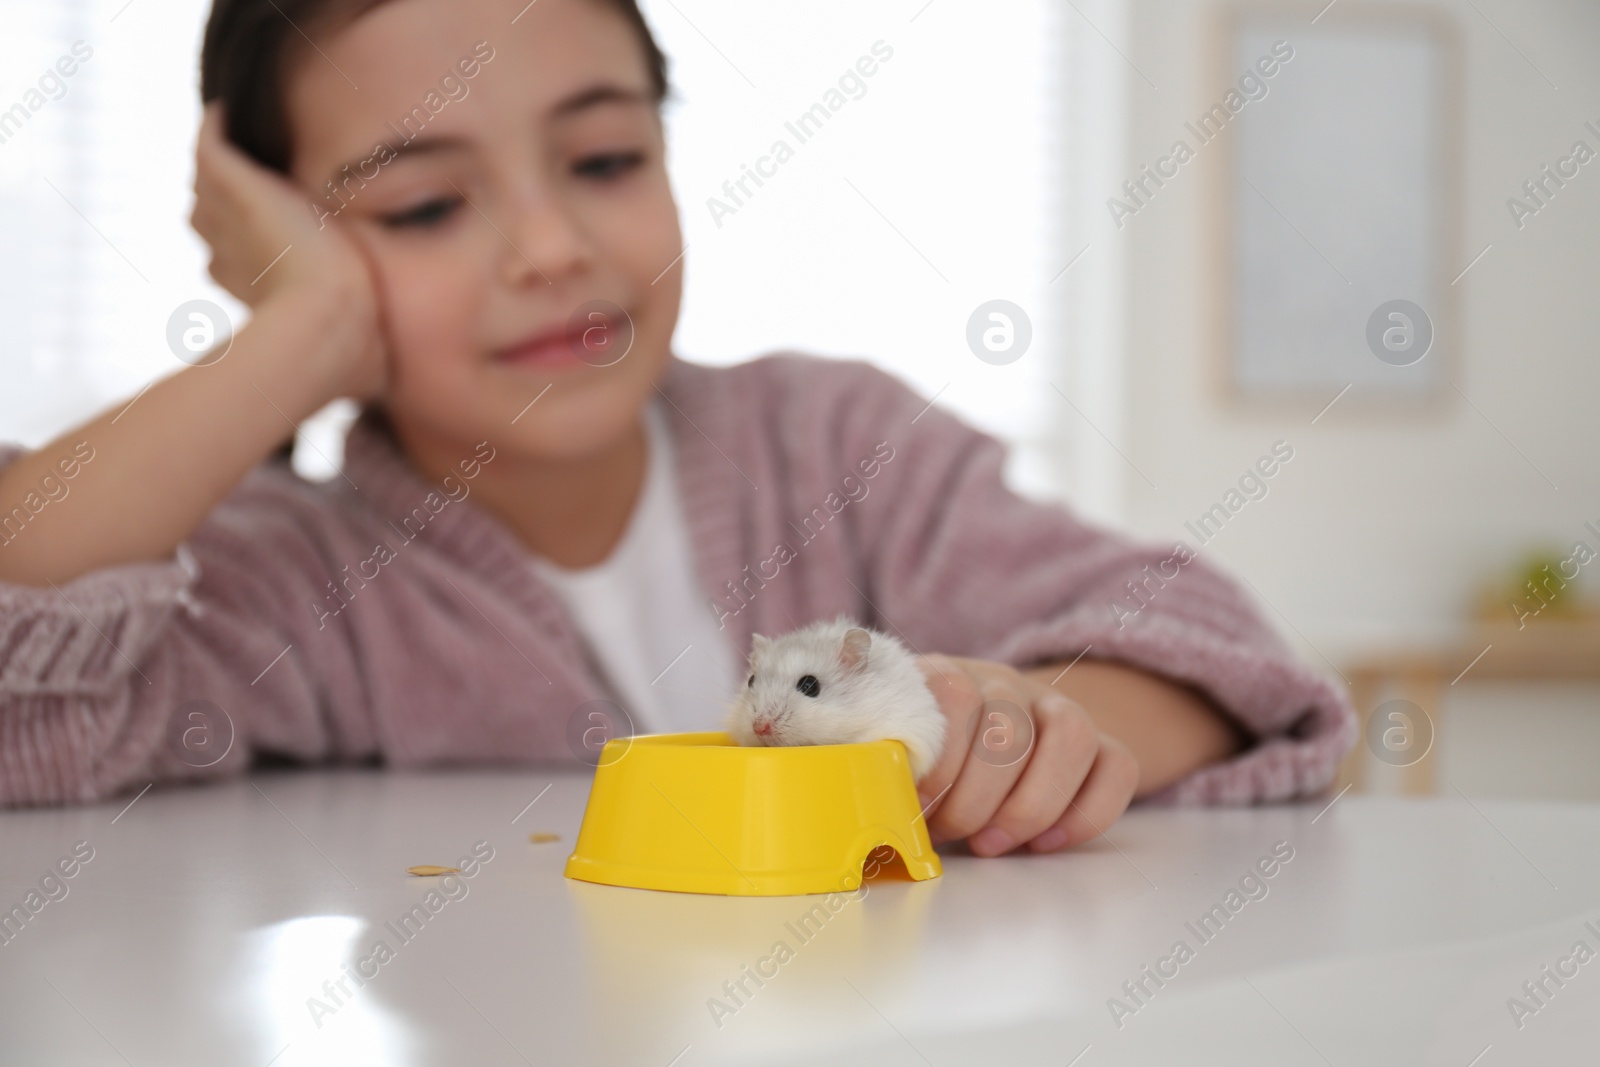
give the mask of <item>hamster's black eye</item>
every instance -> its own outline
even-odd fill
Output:
[[[747,682],[747,687],[752,687],[755,679],[755,675],[751,674]]]
[[[797,683],[797,689],[805,695],[815,698],[820,694],[820,684],[815,676],[808,674],[800,678]]]

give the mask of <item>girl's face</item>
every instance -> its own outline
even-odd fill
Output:
[[[324,212],[363,247],[377,286],[392,363],[385,405],[401,437],[434,451],[465,450],[486,437],[528,458],[576,459],[628,434],[667,359],[681,293],[681,234],[665,167],[663,136],[641,44],[625,20],[599,0],[539,0],[522,11],[502,0],[389,0],[299,56],[286,78],[286,107],[293,138],[292,177]],[[620,308],[627,319],[611,334],[591,330],[578,358],[564,335],[595,300]],[[614,363],[626,334],[631,321],[632,347]],[[529,342],[555,341],[528,358]],[[606,319],[580,317],[579,331]]]

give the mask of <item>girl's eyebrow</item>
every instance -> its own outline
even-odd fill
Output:
[[[391,152],[391,157],[387,162],[391,163],[400,158],[405,157],[466,150],[470,146],[465,138],[451,135],[445,136],[423,137],[394,146],[385,144],[381,146]],[[362,158],[350,160],[333,171],[331,179],[336,184],[344,172],[354,168],[358,171],[361,165],[374,159],[379,153],[376,151]]]
[[[552,107],[550,114],[551,119],[566,118],[589,107],[605,103],[644,104],[650,99],[645,92],[613,83],[602,82],[572,94]]]

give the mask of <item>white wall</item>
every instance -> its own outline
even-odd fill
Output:
[[[834,0],[754,5],[742,0],[645,0],[641,5],[664,52],[677,96],[665,110],[670,168],[686,242],[684,299],[675,344],[680,356],[699,362],[727,365],[779,347],[876,361],[940,403],[1016,446],[1009,473],[1020,490],[1051,493],[1062,479],[1057,397],[1046,380],[1064,382],[1054,277],[1065,264],[1056,217],[1058,149],[1067,131],[1059,86],[1062,11],[1046,0],[991,5],[905,0],[887,5]],[[1033,323],[1032,344],[1022,359],[1002,367],[983,363],[967,348],[966,321],[979,304],[997,297],[1021,306]],[[786,126],[814,105],[877,43],[890,54],[817,132],[802,142]],[[782,140],[795,153],[739,203],[722,191]]]
[[[1580,137],[1600,148],[1582,122],[1600,117],[1600,7],[1589,3],[1477,1],[1436,5],[1459,23],[1464,60],[1462,266],[1488,243],[1494,246],[1459,283],[1462,361],[1456,383],[1482,414],[1456,396],[1435,416],[1366,414],[1337,405],[1312,426],[1316,406],[1249,415],[1221,407],[1207,378],[1206,280],[1223,268],[1205,256],[1211,182],[1223,154],[1208,148],[1119,232],[1105,224],[1106,239],[1123,241],[1127,260],[1125,398],[1129,457],[1160,489],[1125,469],[1122,480],[1126,519],[1143,534],[1194,540],[1182,526],[1216,501],[1277,438],[1292,442],[1296,457],[1270,481],[1271,494],[1240,512],[1204,551],[1248,579],[1308,642],[1339,663],[1354,650],[1446,635],[1459,625],[1476,582],[1537,542],[1569,547],[1588,519],[1600,526],[1600,363],[1596,351],[1600,330],[1600,161],[1589,166],[1519,232],[1505,200]],[[1185,122],[1210,106],[1202,43],[1218,4],[1188,0],[1130,0],[1130,36],[1118,44],[1143,75],[1124,68],[1131,98],[1126,171],[1164,152]],[[1322,3],[1285,5],[1311,19]]]

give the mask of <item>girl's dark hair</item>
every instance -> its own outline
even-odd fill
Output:
[[[283,80],[290,56],[321,33],[343,27],[384,2],[380,0],[214,0],[204,34],[200,63],[201,102],[222,101],[229,139],[257,161],[279,172],[288,172],[292,144],[284,107]],[[622,16],[634,29],[643,51],[657,104],[668,96],[667,59],[658,46],[635,0],[601,0]]]

